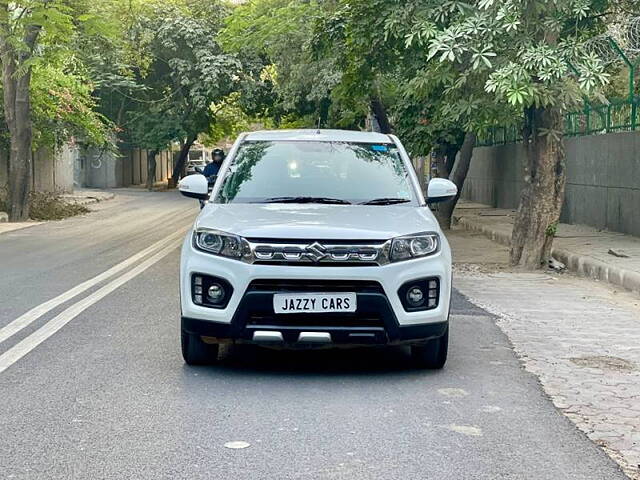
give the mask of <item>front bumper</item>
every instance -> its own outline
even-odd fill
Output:
[[[187,332],[217,339],[250,342],[256,331],[280,331],[286,344],[295,345],[301,332],[329,332],[333,344],[385,344],[414,343],[442,336],[447,329],[451,291],[451,263],[449,246],[445,244],[439,253],[431,257],[382,266],[317,267],[303,266],[252,265],[203,253],[194,249],[188,236],[183,246],[181,269],[181,293],[182,327]],[[273,294],[283,292],[311,291],[318,293],[337,291],[356,291],[358,311],[353,314],[276,315],[273,310]],[[191,276],[195,273],[223,278],[233,286],[233,295],[225,309],[213,309],[193,304],[191,292]],[[438,278],[440,282],[440,295],[438,307],[428,311],[406,312],[398,295],[399,288],[407,282],[428,277]]]
[[[421,343],[430,339],[442,337],[446,333],[448,322],[403,327],[399,327],[388,332],[365,328],[341,327],[285,327],[279,326],[271,327],[245,329],[239,328],[239,324],[222,324],[213,322],[182,317],[182,329],[186,332],[208,338],[218,343],[234,342],[243,343],[253,343],[252,337],[253,331],[282,331],[285,345],[292,346],[300,345],[298,338],[302,332],[325,332],[330,334],[332,339],[332,345],[393,345]]]

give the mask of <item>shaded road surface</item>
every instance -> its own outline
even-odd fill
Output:
[[[179,352],[178,249],[171,243],[153,250],[121,271],[45,313],[0,344],[0,477],[22,479],[453,479],[622,479],[616,465],[554,409],[532,376],[524,372],[492,318],[457,295],[455,299],[450,360],[443,372],[411,370],[405,349],[304,352],[274,352],[251,347],[225,348],[220,366],[193,368],[184,366]],[[177,231],[198,210],[172,193],[156,194],[131,194],[85,218],[41,226],[0,237],[1,293],[0,327],[5,327],[37,305],[74,287]],[[228,449],[225,444],[236,440],[250,444],[246,449]]]

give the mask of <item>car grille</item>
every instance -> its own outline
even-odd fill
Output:
[[[248,292],[260,292],[285,293],[290,292],[333,293],[345,292],[366,293],[378,293],[385,294],[381,284],[375,281],[312,280],[289,280],[265,279],[263,280],[256,280],[251,283],[248,288]]]
[[[273,265],[306,266],[374,266],[388,264],[390,241],[380,240],[363,241],[337,240],[304,240],[281,240],[249,238],[248,241],[251,252],[251,256],[254,264]]]

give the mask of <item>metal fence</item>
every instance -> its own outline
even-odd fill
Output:
[[[565,118],[565,136],[581,136],[640,130],[639,110],[640,106],[640,96],[633,99],[615,100],[606,105],[595,106],[588,104],[580,111],[567,114]],[[486,146],[503,145],[522,141],[522,127],[517,125],[506,127],[493,127],[478,135],[478,146]]]

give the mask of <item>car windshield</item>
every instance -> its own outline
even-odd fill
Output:
[[[409,179],[409,174],[396,146],[391,144],[377,144],[307,141],[256,141],[243,143],[237,153],[216,199],[215,203],[318,203],[387,205],[396,204],[416,204],[417,200]]]

